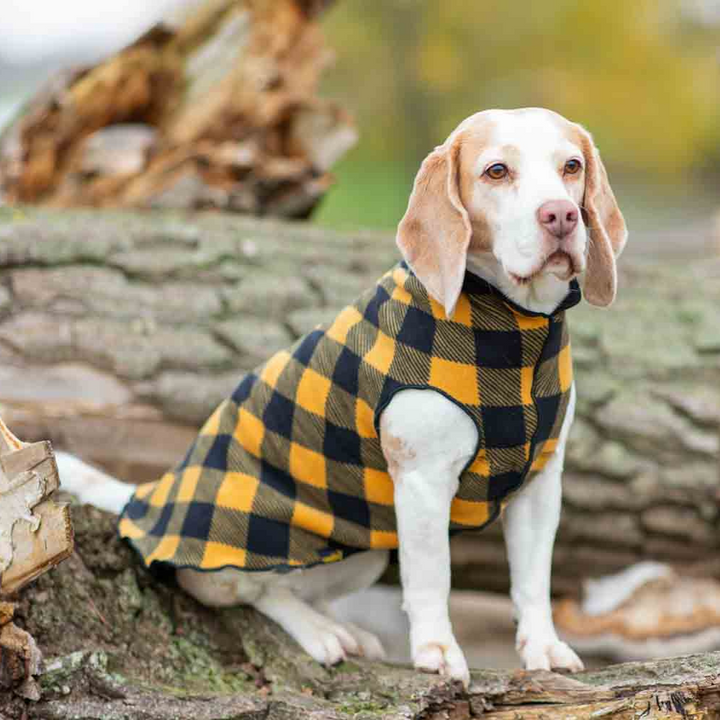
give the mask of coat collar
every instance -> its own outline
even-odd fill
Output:
[[[529,317],[553,318],[558,314],[578,304],[582,298],[582,292],[578,282],[575,278],[570,282],[567,295],[553,311],[549,314],[530,310],[518,304],[509,298],[497,288],[486,280],[466,270],[463,286],[463,293],[472,296],[492,296],[519,314]],[[418,278],[404,259],[398,265],[416,279]]]
[[[462,291],[472,296],[485,295],[491,295],[496,297],[509,307],[524,316],[550,318],[578,304],[582,298],[582,293],[578,282],[575,278],[570,282],[568,293],[552,313],[548,314],[530,310],[516,303],[505,295],[497,288],[486,280],[470,272],[466,272]]]

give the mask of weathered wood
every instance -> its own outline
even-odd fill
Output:
[[[329,168],[356,142],[357,134],[349,116],[337,105],[316,97],[319,79],[330,58],[316,17],[330,1],[286,0],[206,0],[174,12],[124,50],[97,65],[60,73],[28,104],[0,138],[0,197],[9,203],[35,203],[53,206],[216,207],[243,213],[305,218],[332,183]]]
[[[21,697],[36,701],[40,699],[40,689],[35,679],[41,670],[42,655],[31,635],[11,622],[15,611],[15,606],[10,603],[0,601],[0,694],[11,690]]]
[[[12,594],[69,556],[73,547],[73,533],[67,506],[57,504],[50,499],[59,486],[57,469],[49,442],[24,443],[14,436],[0,418],[0,596]]]
[[[481,715],[491,718],[599,718],[713,718],[719,715],[718,653],[612,666],[570,677],[546,672],[527,673],[475,669],[469,692],[437,676],[419,673],[409,668],[352,659],[328,670],[311,661],[275,624],[247,608],[205,609],[184,594],[151,578],[137,562],[133,552],[114,535],[115,517],[88,507],[73,507],[78,550],[72,558],[25,590],[14,612],[19,622],[38,639],[46,660],[37,680],[43,696],[30,707],[30,718],[92,718],[197,719],[364,720],[463,720]],[[0,716],[21,717],[24,700],[0,691]]]
[[[192,432],[250,368],[337,311],[369,285],[397,259],[393,238],[377,233],[338,234],[311,227],[214,215],[25,212],[9,215],[0,229],[0,398],[7,417],[26,437],[48,438],[133,479],[147,479],[181,457]],[[664,263],[622,259],[618,302],[606,312],[583,304],[569,313],[579,402],[567,459],[563,512],[552,577],[556,594],[576,594],[582,577],[613,572],[644,558],[668,561],[686,573],[719,576],[718,430],[720,409],[720,260]],[[461,535],[454,542],[454,584],[506,592],[508,581],[501,529],[498,523],[482,533]],[[139,452],[141,468],[128,466]]]
[[[58,505],[49,498],[59,488],[59,480],[50,444],[46,442],[23,443],[14,435],[0,417],[0,597],[13,594],[70,555],[73,547],[73,532],[67,505]],[[40,690],[34,678],[40,671],[42,656],[32,636],[12,622],[15,609],[12,604],[0,601],[0,694],[12,690],[19,696],[32,700],[40,699]]]

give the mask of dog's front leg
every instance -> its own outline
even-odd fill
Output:
[[[469,672],[465,657],[455,639],[448,613],[450,578],[449,522],[451,501],[457,491],[459,474],[474,451],[477,433],[470,418],[440,394],[426,390],[406,390],[396,396],[382,416],[381,425],[383,448],[394,483],[394,494],[399,544],[399,556],[403,595],[403,607],[409,616],[412,659],[416,667],[426,671],[437,672],[469,684]]]
[[[554,627],[550,598],[551,568],[554,539],[559,521],[561,504],[561,477],[563,468],[565,445],[574,413],[575,392],[574,386],[556,451],[545,467],[519,495],[510,502],[503,516],[505,538],[511,574],[511,593],[517,625],[516,646],[526,668],[530,670],[539,669],[565,668],[575,671],[583,670],[583,664],[572,649],[558,638]]]
[[[396,512],[398,529],[400,570],[403,590],[403,607],[409,618],[412,657],[415,667],[426,671],[437,672],[468,683],[469,673],[466,661],[453,633],[448,612],[448,603],[450,587],[450,556],[448,532],[450,513],[450,501],[457,485],[457,476],[453,477],[441,463],[427,466],[421,471],[398,472],[394,475]]]

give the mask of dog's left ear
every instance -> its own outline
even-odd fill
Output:
[[[416,177],[406,213],[398,226],[397,243],[406,261],[431,296],[444,306],[448,319],[453,315],[458,298],[461,292],[466,270],[466,257],[472,234],[470,219],[460,197],[459,188],[460,153],[462,136],[458,135],[437,148],[424,160]]]
[[[609,183],[607,173],[590,134],[578,126],[581,133],[581,140],[585,162],[585,190],[583,204],[583,213],[589,236],[589,243],[584,288],[585,297],[592,304],[598,306],[608,306],[615,300],[617,279],[616,260],[624,248],[627,238],[627,228]]]

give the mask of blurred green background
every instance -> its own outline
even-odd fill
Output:
[[[586,126],[595,136],[634,237],[629,249],[662,247],[691,255],[703,247],[720,248],[717,214],[720,207],[720,0],[543,0],[539,2],[509,2],[505,0],[336,0],[322,19],[328,44],[336,58],[324,76],[322,93],[340,101],[356,118],[361,140],[335,169],[338,181],[313,218],[318,223],[343,228],[366,226],[393,229],[403,214],[415,172],[425,155],[467,115],[491,107],[547,106]],[[0,15],[0,124],[55,70],[80,62],[91,62],[124,46],[171,8],[189,0],[103,0],[102,4],[86,0],[7,0]]]
[[[538,2],[389,0],[369,3],[340,0],[327,14],[324,23],[328,44],[336,50],[335,64],[327,73],[322,93],[338,99],[354,113],[362,139],[335,170],[339,181],[315,216],[319,223],[343,227],[366,225],[393,228],[404,211],[415,172],[424,156],[445,138],[460,120],[478,110],[495,107],[544,106],[585,125],[594,135],[630,220],[648,231],[710,214],[720,202],[720,2],[713,0],[607,0],[581,3],[574,0],[545,0]]]

